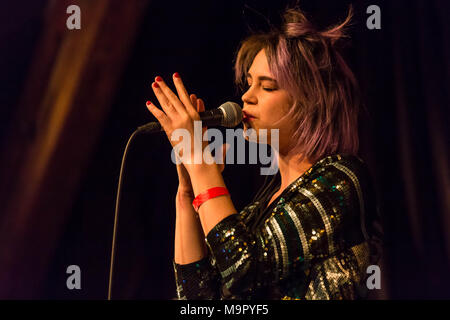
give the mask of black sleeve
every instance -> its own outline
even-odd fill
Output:
[[[177,296],[179,300],[189,299],[188,300],[220,299],[220,280],[217,271],[210,261],[210,257],[209,255],[199,261],[183,265],[173,262],[177,292]]]

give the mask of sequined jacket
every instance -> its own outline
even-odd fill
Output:
[[[266,209],[267,201],[254,201],[242,210],[223,219],[205,236],[209,254],[199,261],[184,265],[173,262],[178,299],[357,299],[366,297],[367,289],[365,284],[368,266],[377,262],[376,248],[371,226],[377,218],[376,203],[369,173],[363,161],[358,156],[338,154],[322,158],[292,183]]]

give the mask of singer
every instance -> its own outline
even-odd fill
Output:
[[[244,118],[244,130],[279,129],[279,143],[276,152],[279,170],[265,182],[251,203],[239,211],[235,208],[222,176],[223,164],[194,163],[195,149],[191,153],[192,161],[176,164],[179,184],[176,200],[175,250],[173,263],[179,299],[361,299],[367,296],[367,267],[378,262],[380,254],[380,233],[375,193],[366,164],[358,156],[358,112],[360,107],[357,81],[339,52],[339,44],[344,36],[344,28],[352,18],[352,7],[344,22],[324,30],[316,29],[297,6],[285,9],[282,26],[267,33],[253,34],[241,43],[235,62],[235,83],[246,92],[242,95]],[[187,92],[179,74],[175,73],[172,80],[178,93],[173,92],[160,76],[156,77],[152,88],[161,108],[147,101],[147,108],[160,123],[174,148],[178,142],[170,139],[174,130],[184,129],[191,133],[192,144],[207,144],[201,137],[194,136],[194,121],[199,120],[199,113],[205,110],[204,101]]]

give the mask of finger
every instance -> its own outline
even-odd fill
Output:
[[[190,97],[190,98],[192,105],[196,106],[197,104],[197,98],[195,94],[191,94]],[[198,112],[198,109],[197,110]]]
[[[155,79],[158,88],[156,88],[160,95],[163,95],[164,97],[165,102],[173,106],[180,116],[181,115],[190,114],[188,113],[184,104],[192,105],[191,104],[190,99],[186,96],[180,102],[180,100],[176,94],[170,89],[162,78],[163,77],[157,76]]]
[[[197,98],[196,101],[196,105],[195,103],[198,112],[204,112],[205,110],[204,104],[202,103],[200,98]],[[202,122],[202,132],[203,136],[204,134],[207,130],[207,126]]]
[[[195,94],[192,94],[189,96],[193,106],[197,106],[196,107],[198,113],[204,111],[204,107],[202,111],[201,108],[200,108],[198,103],[199,99],[197,98]],[[202,133],[204,133],[206,131],[206,127],[204,126],[203,125],[203,129]]]
[[[170,125],[171,121],[170,120],[164,112],[159,109],[153,104],[149,101],[147,101],[146,105],[148,110],[152,113],[161,125],[162,127],[166,132],[167,133],[168,131],[166,130],[170,130]]]
[[[197,101],[200,111],[203,112],[205,111],[205,106],[203,100],[200,98],[198,98]]]
[[[161,88],[158,83],[154,82],[152,84],[152,89],[162,108],[169,118],[173,119],[177,117],[178,113],[178,112],[166,96],[161,89]]]
[[[190,114],[193,119],[198,119],[197,116],[198,115],[195,104],[189,103],[190,101],[188,93],[178,73],[174,73],[173,76],[173,81],[175,85],[176,90],[181,101],[184,105],[186,107],[186,111]]]

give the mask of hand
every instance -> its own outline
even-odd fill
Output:
[[[194,195],[189,174],[183,164],[181,162],[178,164],[176,164],[177,171],[179,180],[178,193],[185,197],[194,199]],[[199,113],[205,110],[205,107],[203,101],[195,96],[195,94],[191,94],[190,99],[192,103],[196,108]],[[206,127],[202,127],[202,133],[206,132]]]
[[[210,151],[206,148],[209,142],[203,141],[202,137],[207,128],[202,128],[202,135],[198,134],[194,135],[194,121],[201,121],[198,112],[205,110],[203,101],[197,98],[193,95],[189,96],[184,86],[180,77],[174,73],[173,79],[179,98],[165,83],[161,77],[155,77],[156,82],[152,84],[153,90],[163,110],[158,109],[155,105],[147,102],[147,107],[150,111],[160,123],[176,152],[181,146],[181,150],[185,151],[189,146],[183,139],[183,145],[177,146],[180,142],[171,139],[173,133],[179,129],[183,129],[187,132],[190,139],[190,156],[186,157],[182,167],[177,167],[178,174],[181,179],[183,188],[189,190],[190,181],[186,178],[190,175],[185,173],[193,169],[194,164],[195,152],[201,151],[199,156],[203,163],[203,150]],[[195,139],[203,147],[199,150],[194,149],[195,143]],[[222,172],[225,165],[217,165]],[[227,145],[223,145],[223,156]],[[181,158],[183,156],[180,151]]]
[[[176,165],[179,180],[178,193],[186,197],[194,199],[194,195],[189,174],[183,164],[181,163]],[[205,106],[203,100],[199,98],[197,98],[195,94],[191,94],[190,99],[192,103],[196,108],[199,113],[205,111]],[[222,164],[218,164],[220,172],[223,172],[225,166],[225,162],[226,152],[229,148],[229,144],[223,144],[223,159]],[[202,135],[206,132],[207,128],[205,125],[202,129]]]
[[[200,159],[203,163],[203,150],[207,142],[203,140],[201,135],[198,131],[196,136],[194,129],[194,121],[200,121],[200,117],[189,96],[178,74],[173,74],[173,81],[177,90],[178,96],[168,87],[161,77],[156,77],[154,82],[152,88],[162,108],[162,111],[148,101],[147,106],[150,111],[160,123],[174,149],[174,153],[178,154],[182,157],[183,163],[188,172],[195,164],[194,159]],[[176,140],[173,134],[177,135],[181,141]],[[197,144],[200,148],[194,148]],[[201,154],[195,154],[196,152]]]

